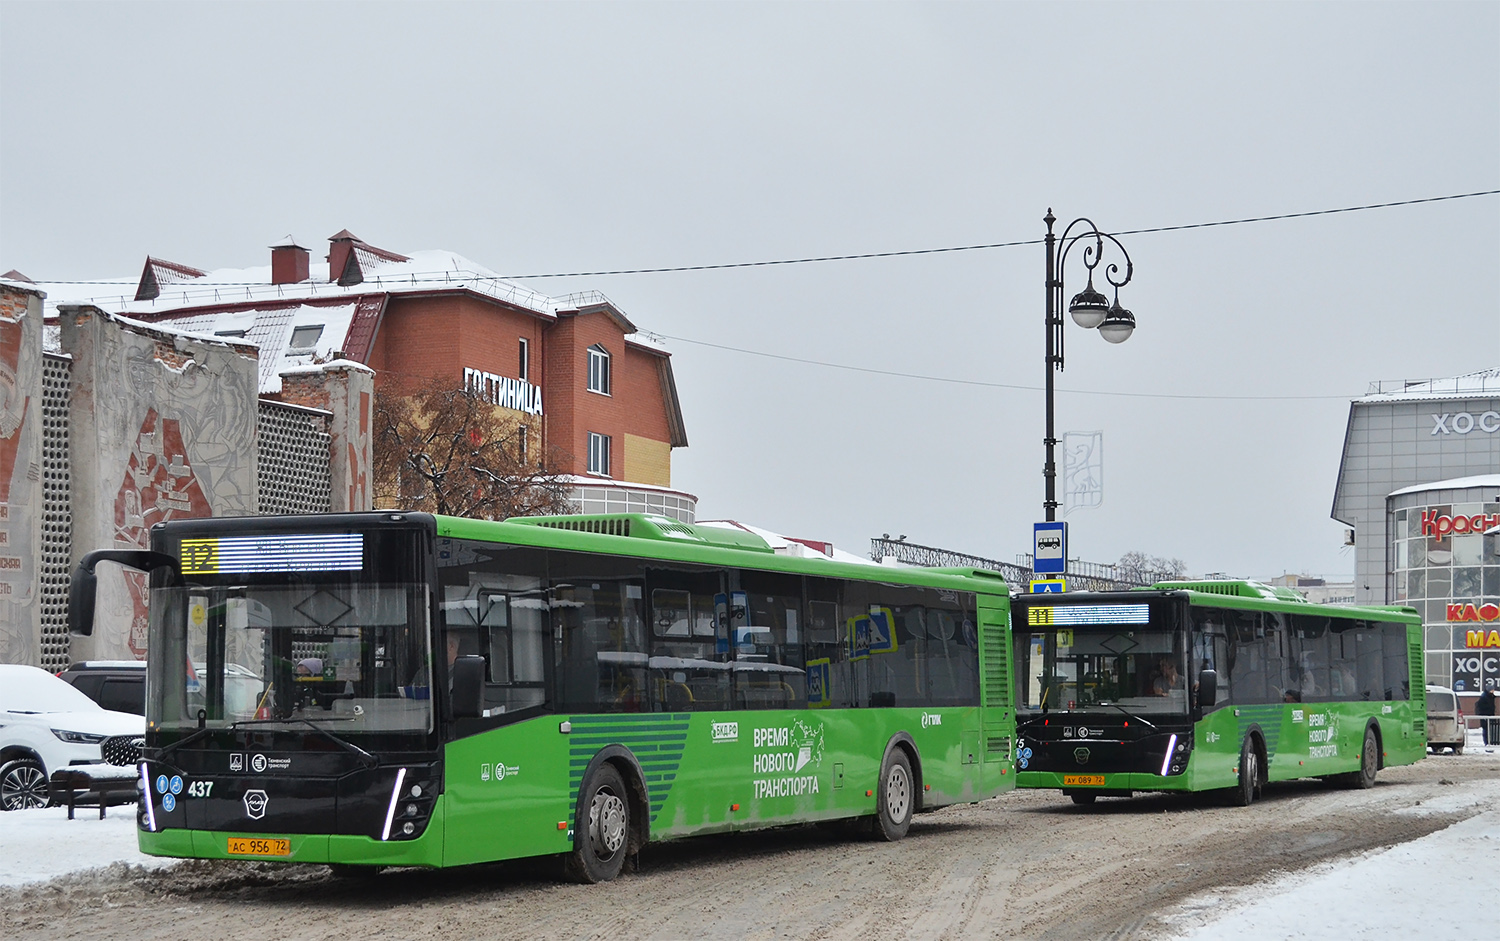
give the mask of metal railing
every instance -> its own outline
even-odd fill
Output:
[[[980,568],[999,572],[1014,590],[1027,591],[1032,574],[1030,555],[1019,555],[1017,563],[1009,563],[950,550],[882,537],[871,539],[870,559],[877,562],[892,559],[905,564],[924,567]],[[1068,562],[1067,580],[1069,589],[1077,591],[1102,591],[1125,590],[1145,583],[1119,578],[1118,566],[1073,560]]]

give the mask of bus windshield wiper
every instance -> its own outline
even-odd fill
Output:
[[[200,727],[188,735],[158,751],[156,757],[149,760],[164,760],[167,755],[181,747],[205,737],[216,729],[204,726]]]
[[[244,726],[277,723],[303,723],[344,749],[358,756],[365,767],[373,769],[379,766],[380,762],[379,758],[349,741],[318,725],[306,717],[289,717],[283,718],[241,720],[232,724],[229,728],[234,729]]]
[[[1099,701],[1092,704],[1117,709],[1128,718],[1138,722],[1154,730],[1157,728],[1154,724],[1143,718],[1130,712],[1118,704],[1106,701]]]

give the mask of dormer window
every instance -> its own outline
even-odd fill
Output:
[[[234,329],[232,330],[223,330],[215,331],[215,336],[233,338],[244,338],[246,335],[246,331],[242,329]]]
[[[309,351],[315,349],[323,331],[323,325],[309,325],[295,327],[292,332],[289,348],[294,351]]]
[[[610,354],[600,345],[596,344],[588,349],[588,391],[607,395],[611,394],[610,363]]]

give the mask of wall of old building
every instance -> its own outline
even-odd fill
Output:
[[[42,292],[0,282],[0,662],[40,665],[40,580],[43,458],[42,453]]]
[[[69,444],[73,477],[73,562],[95,548],[146,548],[151,525],[172,519],[256,514],[257,510],[256,440],[258,351],[254,345],[192,338],[124,320],[91,306],[60,306],[61,347],[73,360]],[[146,576],[111,564],[100,565],[93,636],[72,638],[72,659],[140,659],[146,655]]]

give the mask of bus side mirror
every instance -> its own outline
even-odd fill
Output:
[[[92,569],[85,569],[81,564],[73,574],[69,588],[67,615],[67,624],[70,635],[91,636],[93,632],[97,579]]]
[[[485,661],[482,656],[466,655],[457,658],[451,668],[453,714],[455,718],[478,718],[482,715],[485,666]]]
[[[1217,702],[1217,674],[1215,670],[1205,669],[1200,672],[1198,683],[1198,701],[1202,709],[1210,708]]]
[[[70,582],[67,621],[69,633],[81,636],[91,636],[93,632],[97,581],[95,566],[102,561],[109,561],[148,572],[164,567],[171,569],[174,580],[180,580],[179,564],[176,558],[162,553],[140,550],[98,550],[84,554]]]

